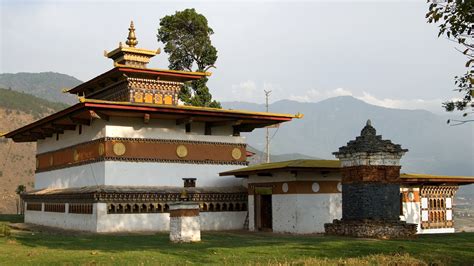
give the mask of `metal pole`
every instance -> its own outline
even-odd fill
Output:
[[[266,127],[266,163],[269,163],[270,161],[270,148],[269,129],[270,128]],[[271,91],[268,91],[264,90],[266,99],[266,112],[270,111],[269,110],[269,104],[268,102]]]

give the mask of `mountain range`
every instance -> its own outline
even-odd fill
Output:
[[[77,86],[83,82],[74,77],[64,74],[52,72],[28,73],[22,72],[24,73],[4,73],[0,74],[0,88],[9,89],[16,91],[29,93],[29,94],[54,102],[60,102],[68,104],[72,104],[77,102],[77,98],[73,95],[61,92],[64,89],[68,89]]]

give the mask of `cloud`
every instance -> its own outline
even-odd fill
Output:
[[[257,86],[255,82],[250,80],[247,80],[247,81],[240,82],[242,83],[232,85],[232,90],[231,88],[233,99],[234,101],[238,101],[255,102],[255,97],[257,94]]]
[[[315,89],[311,89],[307,91],[304,95],[295,95],[291,94],[289,97],[290,100],[293,100],[303,102],[315,102],[323,100],[329,98],[340,96],[351,96],[353,95],[351,91],[343,89],[344,88],[339,88],[332,90],[320,91]]]

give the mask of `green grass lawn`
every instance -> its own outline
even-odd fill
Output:
[[[412,240],[373,240],[320,236],[298,236],[263,233],[227,232],[202,232],[202,242],[191,244],[170,244],[167,233],[159,233],[155,235],[95,235],[83,234],[69,235],[49,233],[37,233],[18,231],[12,231],[11,237],[0,237],[0,265],[9,265],[40,264],[44,265],[59,264],[206,264],[309,264],[313,265],[340,264],[358,265],[363,264],[389,264],[393,265],[410,264],[444,264],[448,265],[459,264],[472,265],[474,261],[474,233],[465,233],[438,235],[424,235]],[[22,221],[18,216],[0,216],[0,223]]]

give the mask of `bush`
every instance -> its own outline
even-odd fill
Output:
[[[9,226],[5,224],[2,224],[0,227],[0,236],[7,237],[9,237],[11,234],[11,230]]]

